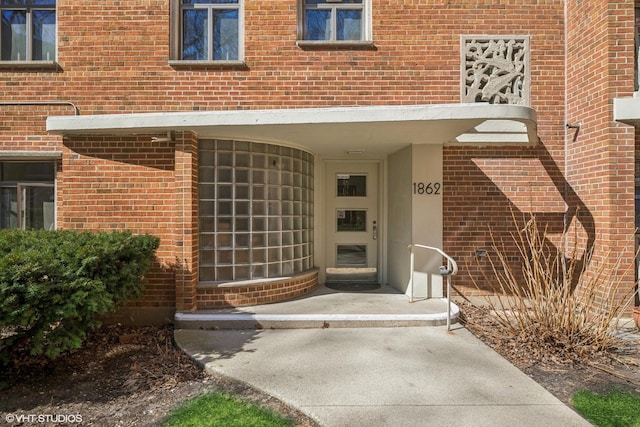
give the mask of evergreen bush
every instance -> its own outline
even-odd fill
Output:
[[[145,275],[150,267],[160,240],[152,235],[133,235],[129,232],[104,232],[100,233],[78,232],[66,230],[48,231],[0,230],[0,360],[6,360],[9,352],[17,347],[28,349],[31,355],[43,355],[53,359],[63,352],[80,347],[88,331],[99,326],[99,316],[114,310],[116,306],[141,294]]]

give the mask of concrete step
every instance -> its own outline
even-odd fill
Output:
[[[355,328],[436,326],[447,325],[447,311],[434,313],[379,314],[367,313],[292,313],[288,314],[266,313],[231,313],[210,310],[212,311],[188,312],[179,312],[175,314],[176,329],[202,329],[206,330],[231,329],[296,329],[319,328]],[[451,323],[458,322],[459,308],[452,303],[451,314]]]

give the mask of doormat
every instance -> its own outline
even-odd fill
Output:
[[[353,292],[372,291],[380,288],[380,284],[376,283],[366,282],[339,282],[337,283],[328,283],[324,286],[331,289],[344,292]]]

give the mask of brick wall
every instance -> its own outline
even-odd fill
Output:
[[[278,280],[268,280],[262,282],[258,280],[242,284],[230,284],[222,286],[213,286],[201,285],[197,290],[197,306],[201,309],[213,308],[236,307],[272,303],[297,297],[305,294],[315,289],[318,284],[318,270],[313,270],[308,272]]]
[[[535,213],[547,224],[562,224],[564,204],[583,207],[581,213],[592,220],[607,243],[614,243],[627,234],[631,200],[627,186],[634,167],[625,148],[631,131],[611,122],[611,96],[632,90],[632,70],[616,72],[616,61],[630,62],[631,6],[622,1],[570,2],[569,84],[565,88],[565,2],[557,0],[429,1],[373,1],[373,48],[305,49],[296,46],[296,0],[247,0],[245,12],[245,68],[175,68],[169,65],[169,0],[86,1],[58,1],[58,70],[0,69],[0,99],[73,101],[83,114],[172,111],[379,105],[459,103],[460,97],[460,35],[531,35],[531,106],[537,110],[541,146],[525,149],[450,147],[444,149],[445,250],[458,259],[473,261],[474,250],[490,245],[489,228],[504,238],[513,227],[510,214]],[[194,135],[180,136],[176,145],[150,142],[150,137],[76,137],[65,139],[45,134],[45,116],[74,113],[66,107],[3,107],[0,134],[4,149],[64,149],[64,157],[59,179],[59,228],[104,229],[130,228],[138,232],[152,231],[163,238],[159,258],[144,304],[160,307],[177,299],[170,282],[179,274],[178,305],[186,310],[194,306],[197,243],[195,209],[187,217],[177,210],[182,193],[193,195],[194,171]],[[464,268],[456,282],[463,288],[470,285],[469,275],[480,277],[484,260]],[[576,142],[564,126],[567,120],[584,124]],[[589,164],[604,157],[604,170]],[[184,221],[187,225],[185,236],[175,232]],[[612,177],[601,186],[599,179],[604,173]],[[606,198],[622,204],[617,211]],[[570,168],[569,179],[564,179],[565,168]],[[569,148],[565,165],[565,141]]]
[[[626,290],[631,288],[633,281],[633,260],[634,208],[633,203],[634,169],[634,128],[613,122],[613,97],[632,96],[633,88],[633,23],[634,17],[633,2],[616,0],[597,2],[568,2],[567,97],[566,122],[580,124],[579,133],[569,132],[567,136],[567,169],[566,174],[572,193],[571,208],[582,207],[572,219],[571,224],[579,230],[580,242],[585,248],[595,244],[594,261],[613,266],[620,256],[624,261],[619,276]]]
[[[167,142],[151,142],[150,136],[130,137],[119,137],[110,136],[73,137],[65,140],[62,164],[57,174],[57,227],[85,231],[129,230],[135,233],[148,233],[158,236],[161,240],[156,260],[148,277],[149,282],[141,299],[131,304],[135,307],[171,307],[175,306],[176,235],[176,203],[174,146]]]
[[[208,68],[172,68],[169,64],[169,0],[90,1],[70,0],[60,3],[58,10],[59,70],[33,73],[16,70],[0,73],[0,91],[21,99],[62,99],[75,101],[83,114],[165,111],[187,111],[194,108],[211,109],[284,108],[359,105],[459,103],[459,35],[464,34],[533,34],[534,84],[538,89],[534,98],[534,106],[557,101],[558,95],[547,83],[562,74],[562,2],[493,1],[489,2],[466,1],[436,2],[412,1],[375,1],[373,11],[375,49],[302,49],[296,46],[296,0],[247,0],[245,20],[246,69]],[[540,129],[545,132],[550,129],[543,124]]]

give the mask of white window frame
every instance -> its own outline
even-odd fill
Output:
[[[170,64],[175,65],[209,64],[234,65],[244,63],[244,0],[238,0],[238,3],[208,3],[188,5],[183,5],[180,0],[172,0],[171,7],[171,33],[172,39]],[[182,59],[183,39],[183,16],[182,11],[186,9],[204,9],[208,10],[208,43],[207,50],[208,58],[205,60],[186,60]],[[213,59],[213,14],[214,10],[224,10],[238,10],[238,58],[231,60],[219,60]]]
[[[297,36],[299,45],[304,44],[372,44],[372,0],[363,0],[360,5],[351,3],[342,3],[342,0],[327,0],[327,3],[319,5],[307,5],[305,0],[298,0],[298,32]],[[336,40],[337,26],[337,17],[336,13],[338,9],[362,9],[362,38],[358,40]],[[306,39],[306,25],[305,19],[307,9],[330,9],[332,13],[331,22],[331,39],[325,40],[312,40]]]
[[[0,64],[5,63],[21,63],[25,64],[34,63],[39,63],[54,64],[56,59],[58,50],[58,36],[57,38],[58,27],[57,0],[55,6],[49,6],[34,4],[29,0],[25,6],[2,6],[0,3],[0,15],[4,10],[17,11],[26,11],[26,59],[10,60],[2,60],[0,55]],[[55,25],[54,48],[54,58],[39,60],[34,60],[32,48],[33,46],[33,24],[32,11],[35,10],[54,10],[56,22]],[[0,50],[2,45],[2,35],[0,31]]]

